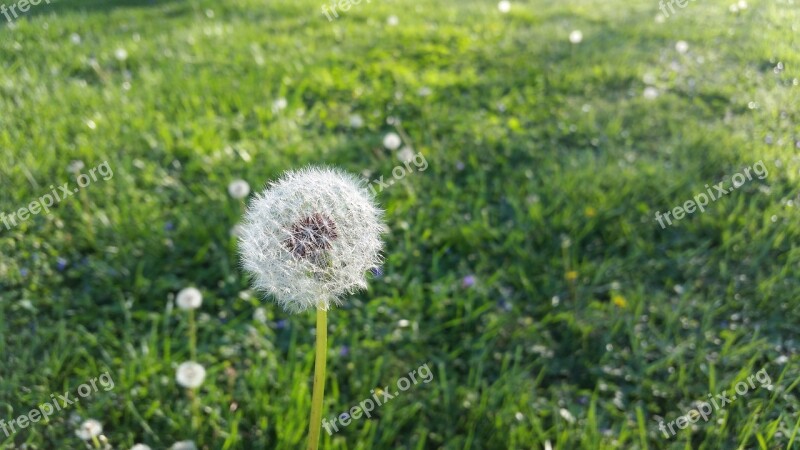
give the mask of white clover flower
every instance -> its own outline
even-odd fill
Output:
[[[507,13],[510,11],[511,7],[511,3],[507,0],[503,0],[498,3],[498,8],[501,13]]]
[[[399,135],[393,132],[389,132],[391,133],[386,134],[383,140],[383,144],[387,149],[392,150],[396,150],[402,145],[402,141]]]
[[[290,312],[299,312],[312,308],[328,309],[331,303],[340,303],[340,297],[367,287],[366,272],[380,265],[381,233],[385,231],[382,214],[361,180],[345,172],[331,168],[310,167],[302,170],[288,172],[251,201],[244,219],[243,236],[239,241],[242,267],[252,275],[254,288],[270,293],[284,309]]]
[[[194,389],[199,387],[204,381],[206,374],[204,367],[197,363],[192,361],[181,363],[179,366],[176,373],[176,379],[179,385],[189,389]]]
[[[246,181],[242,180],[235,180],[228,185],[228,191],[231,197],[235,199],[240,199],[244,198],[248,196],[250,192],[250,186]]]
[[[169,450],[198,450],[198,449],[196,445],[193,441],[186,440],[188,441],[182,441],[176,442],[171,446]]]
[[[570,33],[569,37],[569,41],[574,44],[577,44],[581,42],[583,38],[583,33],[579,30],[575,30]]]
[[[202,303],[202,293],[197,289],[193,287],[188,287],[190,288],[185,288],[180,291],[179,292],[176,297],[176,303],[179,308],[185,310],[189,310],[196,309],[200,307]]]
[[[88,419],[81,424],[78,430],[75,431],[76,435],[83,440],[89,440],[100,435],[103,430],[102,424],[98,421],[94,419]]]
[[[675,47],[677,52],[683,54],[687,52],[689,48],[689,44],[685,41],[681,40],[676,43]]]
[[[148,446],[144,444],[136,444],[129,450],[152,450],[151,447]]]

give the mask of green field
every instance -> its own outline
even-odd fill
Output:
[[[40,2],[10,24],[0,14],[0,212],[17,225],[0,223],[0,420],[7,424],[68,390],[77,403],[0,437],[0,448],[33,450],[101,448],[128,450],[137,442],[165,450],[177,441],[192,440],[202,449],[305,449],[314,362],[314,314],[289,315],[255,290],[239,266],[235,230],[245,206],[228,195],[228,183],[243,178],[256,193],[286,170],[317,163],[337,166],[370,180],[393,180],[382,188],[372,183],[389,225],[382,273],[370,277],[370,288],[329,312],[329,355],[324,417],[330,420],[426,364],[432,376],[321,441],[324,449],[499,449],[800,449],[800,109],[800,1],[751,0],[744,9],[718,0],[693,1],[660,20],[658,0],[514,0],[507,14],[492,0],[366,0],[328,21],[318,0],[123,0]],[[176,384],[176,367],[190,358],[189,315],[174,306],[175,293],[190,285],[202,290],[204,302],[197,314],[197,360],[208,372],[194,396]],[[765,169],[731,192],[663,228],[656,218],[758,164]],[[725,391],[737,400],[667,437],[659,428]],[[403,152],[384,149],[384,136],[395,131],[424,165],[406,165],[404,177],[395,177]],[[73,195],[23,220],[18,211],[66,184]],[[103,434],[96,442],[81,440],[75,430],[89,417],[102,422]],[[84,398],[75,398],[81,385],[106,373],[105,382]],[[79,173],[100,175],[75,193]],[[582,42],[569,42],[574,30],[581,30]]]

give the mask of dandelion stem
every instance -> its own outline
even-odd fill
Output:
[[[327,315],[326,310],[318,307],[317,312],[316,337],[316,354],[311,414],[310,417],[308,450],[318,450],[319,438],[321,430],[321,422],[323,402],[326,367],[327,335]]]
[[[192,361],[196,361],[196,334],[195,313],[194,309],[189,309],[189,317],[190,351],[190,356]]]

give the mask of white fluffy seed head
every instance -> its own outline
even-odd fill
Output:
[[[302,170],[288,172],[251,201],[246,214],[239,244],[243,268],[252,275],[254,288],[270,293],[284,309],[290,312],[300,312],[312,308],[328,309],[332,303],[340,304],[342,296],[367,288],[366,272],[380,265],[382,244],[380,236],[385,230],[382,213],[360,179],[345,172],[331,168],[310,167]]]
[[[100,435],[103,430],[102,424],[98,421],[94,419],[88,419],[81,424],[78,430],[76,430],[76,434],[80,439],[85,440],[89,440]]]
[[[176,297],[176,304],[180,309],[187,310],[197,309],[202,305],[202,293],[197,289],[193,287],[189,287],[181,290]]]
[[[171,446],[169,450],[197,450],[197,448],[196,444],[192,441],[186,440],[188,441],[182,441],[176,442]]]
[[[247,197],[250,192],[250,186],[246,181],[242,180],[235,180],[228,185],[228,191],[231,197],[235,199],[241,199]]]
[[[399,135],[393,132],[391,132],[386,134],[383,140],[383,144],[387,149],[392,150],[396,150],[402,145],[402,141]]]
[[[130,449],[133,450],[153,450],[148,445],[144,444],[136,444]]]
[[[204,367],[197,363],[192,361],[181,363],[179,366],[176,373],[176,381],[183,387],[190,389],[195,389],[202,385],[206,375]]]

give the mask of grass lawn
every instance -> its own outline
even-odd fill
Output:
[[[514,0],[504,15],[493,0],[365,0],[328,21],[318,0],[126,0],[55,1],[37,4],[10,25],[0,14],[0,207],[6,217],[68,182],[73,195],[11,227],[0,224],[0,418],[7,423],[67,391],[76,403],[0,438],[0,449],[96,449],[75,434],[82,420],[99,419],[108,446],[125,450],[140,442],[164,450],[177,441],[192,440],[202,449],[305,449],[314,360],[314,314],[289,315],[251,288],[239,266],[235,229],[245,205],[227,195],[230,181],[244,179],[257,191],[286,170],[314,163],[340,166],[371,181],[389,225],[383,271],[371,277],[370,288],[329,313],[328,375],[323,416],[329,421],[417,370],[417,384],[331,435],[323,431],[321,449],[403,449],[800,449],[800,220],[800,3],[796,0],[754,0],[733,12],[730,1],[695,0],[660,20],[657,0]],[[205,300],[196,315],[197,361],[207,369],[206,380],[194,396],[176,384],[176,367],[190,358],[189,315],[174,306],[175,293],[189,285],[200,289]],[[679,219],[679,207],[722,182],[730,192]],[[737,399],[689,425],[681,417],[720,395]],[[388,132],[399,133],[408,149],[388,151],[382,143]],[[76,193],[78,174],[99,175]],[[95,378],[99,380],[84,399],[75,393]],[[660,226],[656,215],[670,211],[672,225]],[[736,175],[759,171],[734,189]],[[420,382],[419,368],[429,367],[431,378]],[[576,29],[583,40],[569,42]]]

